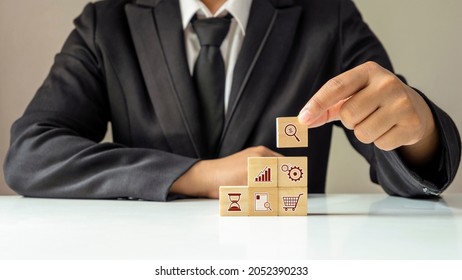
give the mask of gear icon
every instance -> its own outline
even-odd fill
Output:
[[[303,173],[302,169],[296,166],[292,166],[294,167],[290,167],[290,169],[288,171],[288,176],[290,180],[295,181],[293,182],[300,181],[303,177]]]

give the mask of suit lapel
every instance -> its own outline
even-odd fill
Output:
[[[199,108],[192,81],[187,65],[179,5],[178,1],[154,0],[138,0],[137,4],[127,4],[126,11],[129,24],[141,68],[151,100],[164,132],[173,152],[193,157],[200,157],[204,150],[199,119]],[[228,111],[220,145],[220,156],[224,156],[243,148],[267,103],[291,48],[300,14],[302,8],[296,6],[280,9],[275,9],[270,0],[253,0],[245,37],[238,60],[235,66]],[[189,137],[178,137],[178,131],[186,131]]]
[[[299,19],[301,8],[296,6],[277,10],[268,0],[254,0],[250,13],[246,34],[234,71],[233,81],[229,103],[229,108],[221,141],[220,156],[225,156],[240,150],[244,147],[255,125],[266,106],[281,70],[290,51]]]
[[[150,98],[166,138],[174,153],[195,157],[200,157],[203,152],[198,108],[198,103],[189,71],[187,65],[181,21],[181,16],[178,1],[142,0],[138,0],[137,5],[129,3],[126,7],[126,12],[133,39]],[[178,131],[186,131],[189,137],[181,137]]]

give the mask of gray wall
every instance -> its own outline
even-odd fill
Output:
[[[462,111],[459,107],[462,103],[462,79],[461,75],[462,63],[462,40],[460,32],[462,25],[462,0],[390,0],[386,1],[356,0],[357,4],[368,22],[387,48],[397,71],[405,75],[411,84],[422,90],[453,117],[459,127],[462,127]],[[13,121],[19,117],[48,72],[54,56],[59,50],[72,28],[72,21],[81,11],[87,0],[38,0],[34,1],[0,0],[0,155],[2,166],[9,140],[9,129]],[[335,130],[328,180],[328,192],[381,192],[380,188],[370,183],[368,176],[368,167],[364,160],[352,150],[341,130]],[[460,174],[449,191],[454,192],[462,192],[462,178]],[[12,194],[4,182],[2,170],[0,173],[0,194]]]

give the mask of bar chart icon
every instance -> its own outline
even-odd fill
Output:
[[[271,182],[271,168],[269,167],[265,167],[255,178],[255,182]]]
[[[248,180],[248,185],[250,188],[255,187],[272,187],[276,188],[278,183],[278,157],[248,157],[248,170],[247,174]]]

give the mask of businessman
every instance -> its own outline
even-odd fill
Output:
[[[109,0],[87,5],[75,22],[75,27],[55,61],[49,75],[20,119],[13,124],[11,146],[4,166],[7,183],[20,194],[35,197],[105,198],[136,198],[161,201],[186,196],[217,197],[219,185],[246,185],[246,161],[249,156],[305,155],[310,157],[309,176],[309,192],[324,192],[329,147],[333,124],[343,127],[352,145],[369,162],[371,180],[381,185],[388,194],[409,197],[435,197],[446,189],[454,178],[460,161],[460,136],[450,117],[418,91],[407,85],[404,78],[396,76],[384,48],[362,19],[351,0]],[[293,115],[310,127],[310,149],[277,150],[275,146],[275,117]],[[114,143],[101,143],[109,122],[112,126]]]

